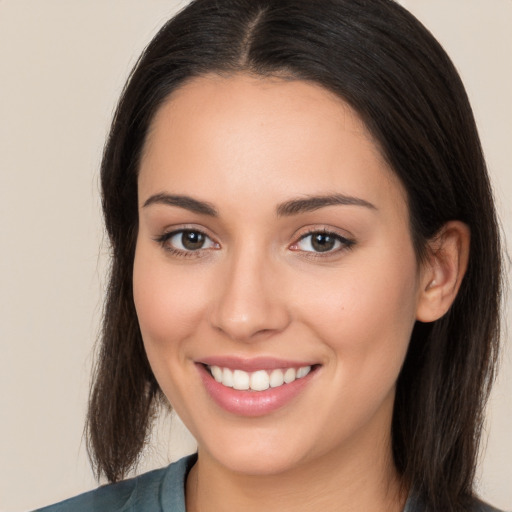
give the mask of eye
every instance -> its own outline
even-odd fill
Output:
[[[335,252],[342,249],[351,247],[355,242],[346,238],[345,238],[338,234],[324,231],[317,231],[315,232],[311,232],[301,237],[298,242],[291,246],[292,250],[297,250],[307,252],[322,253]]]
[[[164,248],[172,252],[183,253],[188,253],[206,249],[217,248],[218,244],[205,234],[198,230],[185,229],[168,233],[157,239],[164,247]]]

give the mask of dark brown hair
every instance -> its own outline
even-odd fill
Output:
[[[394,461],[405,481],[414,486],[431,510],[465,510],[473,495],[473,482],[485,404],[493,378],[498,349],[501,272],[499,235],[491,191],[474,119],[463,85],[451,61],[432,35],[407,11],[391,0],[195,0],[162,28],[140,57],[121,96],[104,152],[101,173],[104,217],[112,251],[112,264],[99,355],[90,400],[87,428],[90,455],[97,472],[116,482],[136,463],[146,440],[161,394],[145,355],[132,296],[132,271],[137,231],[137,175],[141,151],[152,118],[171,92],[193,78],[204,74],[245,72],[263,76],[277,75],[317,83],[346,100],[362,117],[407,192],[412,237],[419,260],[425,256],[426,244],[448,220],[459,219],[471,228],[470,264],[457,297],[448,314],[430,325],[417,322],[397,385],[392,434]]]

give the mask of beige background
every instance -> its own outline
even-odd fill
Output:
[[[98,166],[104,139],[113,108],[124,81],[139,52],[165,20],[185,1],[131,0],[0,0],[0,341],[0,511],[21,511],[59,500],[96,486],[88,467],[82,435],[90,366],[97,332],[106,261],[98,198]],[[462,75],[474,107],[495,188],[505,234],[512,240],[512,174],[510,170],[512,159],[512,0],[403,0],[404,4],[432,30],[453,58]],[[479,487],[483,496],[496,505],[512,511],[512,365],[510,347],[503,355],[502,371],[489,407],[487,452],[481,463]],[[193,449],[193,443],[178,425],[168,450],[168,423],[163,423],[143,469],[160,465]]]

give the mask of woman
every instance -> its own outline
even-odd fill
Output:
[[[102,163],[103,208],[114,257],[104,320],[102,348],[90,401],[88,428],[91,457],[98,473],[117,483],[137,461],[158,405],[168,400],[197,439],[199,453],[161,470],[83,495],[46,510],[262,510],[331,510],[442,511],[494,510],[475,499],[473,485],[484,403],[489,391],[498,350],[500,287],[500,247],[492,197],[473,117],[462,84],[448,57],[428,32],[400,6],[388,0],[265,1],[261,0],[198,0],[163,27],[139,60],[119,103]]]

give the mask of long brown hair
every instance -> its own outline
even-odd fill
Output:
[[[87,425],[89,453],[98,473],[115,482],[135,464],[144,445],[161,393],[145,356],[132,296],[132,271],[137,231],[137,178],[140,155],[151,119],[170,93],[190,79],[209,72],[228,73],[242,71],[264,76],[277,74],[316,82],[340,96],[358,112],[381,147],[381,151],[407,191],[412,237],[419,260],[424,256],[426,244],[448,220],[459,219],[471,228],[470,263],[453,307],[443,318],[429,325],[417,322],[398,382],[392,428],[393,453],[396,467],[432,510],[465,510],[473,495],[473,482],[485,404],[493,378],[498,351],[501,278],[501,256],[499,234],[491,190],[474,118],[463,85],[452,63],[437,41],[409,12],[390,0],[195,0],[164,26],[141,55],[121,96],[106,145],[101,170],[104,216],[112,252],[110,282],[105,307],[100,351],[91,392]]]

